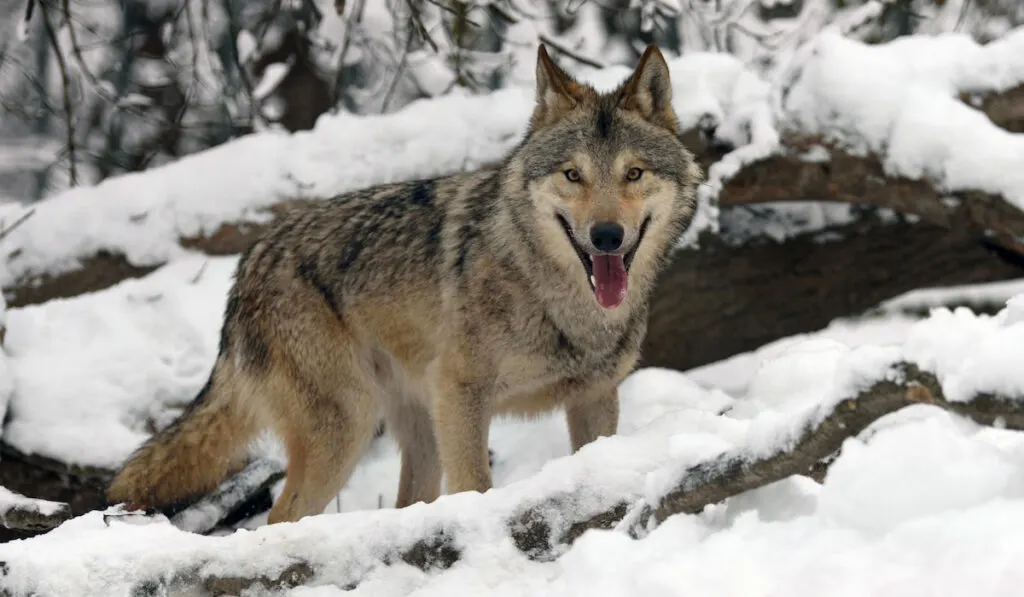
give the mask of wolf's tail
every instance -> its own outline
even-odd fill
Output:
[[[244,465],[247,445],[256,431],[252,417],[239,406],[235,391],[225,371],[230,365],[219,358],[208,382],[183,414],[170,425],[142,445],[125,463],[108,486],[107,499],[109,504],[123,503],[131,510],[163,507],[178,504],[211,491],[230,474]]]

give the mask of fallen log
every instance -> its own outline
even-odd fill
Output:
[[[956,194],[966,206],[960,209],[942,204],[943,195],[937,192],[926,182],[886,177],[876,156],[858,157],[824,145],[820,138],[793,136],[785,139],[781,153],[748,165],[726,182],[718,201],[724,206],[748,205],[780,201],[824,201],[876,206],[919,216],[933,223],[952,226],[968,225],[977,231],[988,230],[1004,239],[1014,234],[1024,238],[1024,214],[997,198],[966,189]],[[69,270],[53,267],[61,274],[32,276],[7,283],[2,289],[11,307],[25,306],[102,289],[127,279],[143,276],[161,264],[134,265],[117,252],[101,251],[76,256],[77,266]],[[179,246],[213,255],[235,254],[243,251],[266,229],[266,223],[244,222],[225,222],[210,234],[181,237]],[[1016,133],[1024,130],[1024,84],[998,93],[976,91],[960,95],[965,103],[976,106],[997,126]],[[683,136],[706,169],[724,156],[728,149],[707,138],[706,132],[694,129]],[[282,202],[255,216],[276,215],[305,199]],[[808,150],[819,146],[829,158],[807,158]],[[18,246],[8,249],[5,259],[15,259],[20,252]]]
[[[34,532],[43,532],[51,530],[72,517],[70,506],[66,503],[30,498],[0,487],[0,526],[13,531]]]
[[[171,521],[177,527],[193,533],[205,533],[215,528],[218,524],[255,495],[267,490],[276,482],[284,477],[284,469],[276,463],[266,460],[255,460],[229,479],[220,484],[217,489],[190,506],[172,516]]]
[[[822,328],[837,318],[864,312],[886,300],[918,288],[980,283],[1019,278],[1024,271],[1018,254],[987,243],[985,237],[960,227],[949,229],[933,224],[902,221],[886,223],[871,215],[857,221],[818,232],[796,235],[780,243],[766,237],[747,238],[739,245],[719,240],[708,241],[699,252],[680,251],[660,278],[652,302],[647,335],[641,357],[641,365],[687,370],[755,349],[777,339]],[[742,208],[723,208],[723,222],[731,219],[728,211]],[[723,237],[731,231],[723,224]]]
[[[672,462],[655,473],[671,480],[668,490],[649,503],[634,493],[616,501],[607,495],[596,500],[607,505],[595,505],[595,497],[602,493],[585,484],[559,488],[553,493],[510,507],[509,514],[497,528],[490,521],[461,516],[459,509],[437,510],[417,539],[397,530],[405,521],[402,517],[383,516],[361,529],[373,531],[372,535],[353,537],[317,529],[318,540],[337,542],[328,549],[314,549],[295,538],[297,528],[284,534],[282,540],[272,540],[273,533],[250,538],[252,544],[236,554],[233,550],[215,550],[211,544],[189,557],[178,556],[155,576],[143,578],[123,588],[136,594],[185,594],[202,589],[213,595],[236,595],[252,589],[279,590],[297,586],[330,584],[348,589],[355,587],[376,568],[400,561],[427,571],[445,570],[461,559],[477,540],[495,541],[497,529],[502,528],[511,542],[528,557],[542,562],[556,559],[588,529],[617,529],[638,539],[672,515],[699,512],[705,507],[794,475],[807,475],[815,463],[837,452],[847,438],[855,437],[881,418],[911,405],[931,405],[969,418],[981,424],[1024,430],[1024,400],[983,394],[964,401],[948,401],[934,375],[908,363],[897,362],[857,386],[863,389],[839,395],[790,421],[781,421],[779,429],[791,429],[792,436],[781,434],[773,449],[753,452],[740,448],[678,471]],[[279,564],[261,567],[258,574],[245,574],[250,546]],[[60,568],[32,559],[32,574],[57,573]],[[9,578],[19,578],[17,558],[6,558],[10,574],[0,578],[0,589]],[[502,500],[501,489],[477,497],[481,506],[489,499]],[[208,541],[229,541],[238,550],[247,537],[212,538]],[[340,565],[334,548],[354,559],[349,565]],[[115,559],[109,566],[126,566],[131,564]],[[435,505],[418,505],[423,510]]]
[[[678,482],[651,504],[641,501],[634,505],[618,527],[638,539],[671,516],[683,513],[696,514],[707,506],[739,494],[812,469],[816,463],[837,452],[846,438],[855,437],[883,416],[915,404],[927,404],[953,412],[984,425],[999,425],[1004,429],[1024,430],[1024,401],[982,393],[965,402],[952,402],[946,399],[935,376],[912,364],[901,363],[892,368],[892,379],[882,379],[858,395],[839,402],[816,424],[810,425],[799,434],[791,448],[778,451],[770,456],[754,459],[744,453],[727,453],[715,459],[687,469],[678,475]]]
[[[642,499],[632,503],[624,500],[610,509],[593,514],[562,506],[575,501],[572,496],[556,497],[529,508],[509,520],[508,533],[516,547],[533,559],[544,561],[555,559],[587,530],[615,528],[639,539],[670,516],[683,513],[695,513],[731,497],[793,476],[809,474],[816,463],[836,453],[847,438],[855,437],[880,418],[909,406],[925,404],[945,409],[985,425],[999,424],[1003,428],[1024,430],[1024,401],[986,394],[961,402],[947,401],[935,376],[910,363],[897,363],[867,389],[838,402],[803,429],[792,444],[769,455],[755,458],[743,451],[727,453],[681,472],[675,485],[654,504],[648,504]],[[458,521],[450,521],[433,534],[409,546],[384,552],[383,564],[397,559],[424,570],[447,569],[461,558]],[[247,579],[232,577],[228,583],[215,574],[202,579],[203,586],[215,595],[233,594],[216,588],[224,587],[236,592],[258,585],[264,588],[284,588],[298,586],[317,579],[318,571],[314,564],[299,561],[273,579],[262,577]],[[346,589],[356,586],[361,579],[353,577],[345,585]]]

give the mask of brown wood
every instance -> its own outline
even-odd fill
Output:
[[[1000,259],[983,245],[981,236],[959,229],[950,231],[936,225],[899,223],[883,224],[868,219],[829,231],[834,240],[819,242],[820,235],[805,235],[780,243],[755,239],[735,248],[718,241],[697,252],[680,251],[660,280],[654,296],[641,365],[686,370],[745,352],[786,336],[822,328],[835,318],[864,311],[883,301],[917,288],[986,282],[1022,277],[1024,271],[1017,265]]]

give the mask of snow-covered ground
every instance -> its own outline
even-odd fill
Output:
[[[762,452],[777,446],[820,410],[881,375],[889,363],[905,358],[937,373],[947,394],[955,400],[979,392],[1024,396],[1024,370],[1019,367],[1019,346],[1024,345],[1024,281],[980,287],[919,291],[884,305],[876,317],[838,321],[822,331],[781,340],[759,350],[686,373],[657,369],[639,370],[623,383],[621,432],[570,456],[566,425],[559,414],[531,422],[497,421],[491,435],[496,489],[488,494],[449,496],[432,505],[394,511],[399,456],[390,438],[376,442],[328,512],[343,513],[267,528],[259,516],[228,537],[202,537],[179,531],[165,521],[142,525],[106,520],[99,511],[71,521],[44,537],[0,545],[0,559],[10,567],[0,586],[43,595],[123,595],[136,581],[200,565],[204,571],[275,573],[299,556],[329,570],[321,580],[342,583],[365,577],[353,593],[367,596],[495,593],[511,595],[685,595],[955,595],[968,588],[981,595],[1011,595],[1024,577],[1016,563],[1024,547],[1024,434],[978,426],[929,406],[913,407],[882,419],[859,439],[848,441],[822,486],[800,476],[739,496],[694,516],[677,516],[637,543],[616,532],[590,532],[556,563],[526,560],[503,536],[503,519],[550,494],[574,494],[582,511],[601,511],[623,498],[638,499],[658,490],[672,472],[731,450]],[[218,326],[235,258],[182,258],[148,276],[93,294],[9,311],[7,343],[16,391],[5,439],[17,447],[82,464],[112,466],[145,437],[148,419],[161,424],[201,386],[215,354]],[[446,573],[428,574],[403,564],[369,571],[382,546],[421,534],[442,519],[459,521],[466,557]],[[923,304],[1011,298],[1010,305],[995,316],[939,309],[922,321],[902,313]],[[295,597],[342,595],[340,588],[293,589]],[[272,441],[259,449],[273,454]]]

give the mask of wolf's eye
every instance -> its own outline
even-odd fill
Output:
[[[580,174],[578,170],[574,168],[569,168],[564,171],[564,174],[567,180],[574,183],[579,182],[581,178]]]
[[[639,180],[643,174],[644,171],[638,167],[631,167],[627,172],[626,177],[627,181],[633,182]]]

